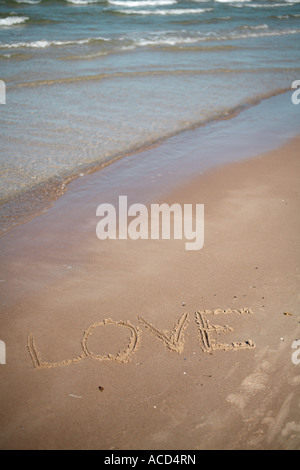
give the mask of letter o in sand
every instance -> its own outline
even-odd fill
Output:
[[[120,321],[114,321],[110,319],[106,319],[101,322],[96,323],[92,325],[88,328],[84,334],[82,342],[82,346],[84,351],[86,355],[96,360],[101,361],[108,360],[112,360],[120,362],[129,362],[131,356],[136,350],[139,344],[140,333],[139,329],[135,327],[128,322]],[[89,350],[87,343],[89,337],[94,330],[99,327],[106,325],[112,325],[124,327],[129,329],[131,334],[129,342],[127,346],[124,351],[120,351],[115,355],[111,354],[103,355],[98,355]]]

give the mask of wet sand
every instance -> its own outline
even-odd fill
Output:
[[[49,211],[25,224],[15,227],[1,237],[1,338],[6,344],[6,364],[0,365],[0,448],[5,449],[92,449],[119,450],[146,449],[173,450],[221,449],[300,449],[300,411],[299,404],[300,364],[292,363],[292,343],[300,337],[300,273],[299,160],[300,136],[286,145],[264,155],[212,169],[165,194],[163,198],[152,197],[151,202],[205,204],[205,238],[203,250],[186,252],[183,240],[99,240],[96,236],[96,207],[103,202],[114,202],[120,188],[114,187],[107,200],[99,187],[99,192],[86,190],[84,184],[97,176],[90,175],[76,181]],[[144,202],[141,188],[132,187],[128,195],[131,202]],[[114,171],[113,165],[103,170],[99,184]]]

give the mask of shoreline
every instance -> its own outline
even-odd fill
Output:
[[[33,187],[21,190],[15,194],[4,196],[3,200],[0,205],[0,214],[1,218],[0,233],[0,237],[16,226],[25,223],[47,211],[68,190],[68,186],[74,181],[83,176],[87,176],[101,171],[105,168],[129,157],[134,157],[140,155],[148,157],[148,164],[151,165],[151,157],[146,154],[152,150],[158,148],[163,144],[167,145],[175,138],[179,136],[188,141],[188,134],[206,129],[214,125],[222,124],[224,122],[233,120],[241,114],[250,109],[255,108],[263,102],[283,95],[287,95],[290,90],[286,88],[284,89],[274,90],[270,93],[255,97],[248,102],[240,104],[229,111],[224,111],[221,115],[211,118],[207,121],[193,124],[186,128],[156,140],[120,154],[113,156],[102,162],[96,162],[73,170],[64,176],[54,175],[45,181],[42,181]]]
[[[299,257],[299,159],[300,135],[290,142],[265,154],[211,168],[203,174],[165,191],[164,202],[205,203],[205,238],[203,250],[187,253],[181,240],[97,240],[95,209],[105,195],[112,203],[120,190],[114,183],[111,194],[105,193],[105,182],[111,185],[112,165],[101,176],[104,194],[100,197],[91,174],[84,184],[74,181],[68,192],[46,213],[10,231],[8,236],[1,237],[3,256],[0,286],[3,290],[1,310],[2,321],[1,338],[7,345],[7,364],[1,366],[0,448],[5,449],[93,449],[120,450],[145,449],[300,449],[300,413],[298,404],[299,366],[291,362],[292,343],[300,338]],[[150,196],[144,193],[145,181],[133,188],[129,179],[129,198],[138,197],[142,203]],[[209,331],[209,343],[203,343],[200,321],[207,321],[206,329],[219,324],[219,335],[215,329]],[[245,340],[251,348],[238,347]],[[237,345],[230,348],[217,348],[221,345]]]

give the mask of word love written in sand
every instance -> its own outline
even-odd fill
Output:
[[[140,344],[141,332],[139,328],[133,325],[128,321],[114,321],[109,318],[98,323],[93,323],[84,333],[81,344],[83,352],[75,358],[52,363],[43,361],[37,348],[33,334],[29,334],[27,346],[35,368],[49,368],[69,365],[77,363],[87,357],[100,361],[111,360],[125,363],[129,362]],[[195,312],[195,319],[197,327],[200,346],[203,352],[210,353],[219,350],[227,351],[231,350],[236,351],[236,350],[253,349],[255,345],[252,340],[248,340],[241,342],[234,342],[230,344],[226,344],[218,343],[213,336],[225,332],[234,331],[231,327],[227,326],[211,325],[207,317],[208,315],[233,314],[243,315],[246,314],[252,314],[252,310],[246,309],[235,310],[229,309],[224,310],[218,309],[213,311],[207,310]],[[114,326],[128,329],[130,333],[129,341],[124,350],[120,350],[117,354],[113,354],[99,355],[90,350],[88,342],[89,338],[97,328],[104,327],[106,325],[114,325]],[[139,322],[157,338],[161,341],[168,350],[179,354],[183,352],[184,346],[184,333],[189,321],[189,313],[184,313],[175,325],[172,331],[160,331],[141,317],[138,317]]]

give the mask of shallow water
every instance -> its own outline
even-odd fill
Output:
[[[298,46],[300,30],[300,3],[268,0],[262,2],[244,1],[113,0],[109,1],[81,0],[4,0],[0,8],[0,78],[6,83],[6,104],[0,106],[1,146],[1,166],[0,193],[3,201],[50,180],[58,184],[68,176],[74,175],[182,131],[220,119],[233,117],[237,111],[291,87],[293,81],[300,78],[300,50]],[[283,120],[279,130],[283,135],[289,132],[290,124]],[[269,112],[281,114],[280,99],[277,108]],[[267,125],[268,117],[260,125]],[[293,127],[298,125],[296,116]]]

